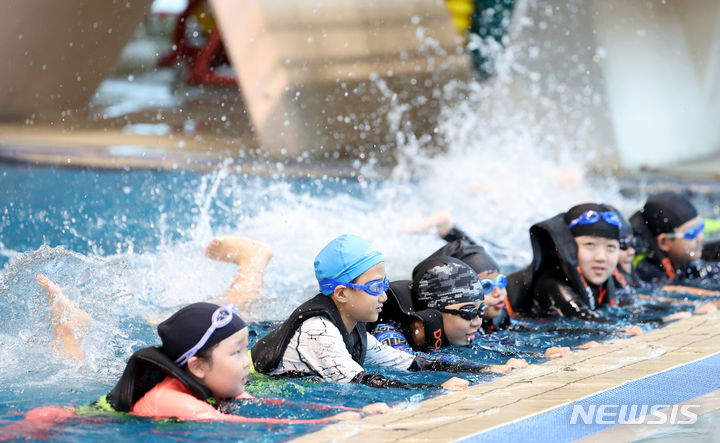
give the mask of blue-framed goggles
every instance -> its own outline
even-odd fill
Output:
[[[598,223],[601,218],[609,225],[615,226],[619,229],[623,226],[617,214],[611,211],[601,212],[590,210],[583,213],[568,224],[568,228],[571,229],[577,225],[586,225]]]
[[[681,237],[687,240],[693,240],[699,236],[700,234],[704,232],[705,224],[704,220],[701,219],[700,223],[687,229],[684,233],[680,234],[681,233],[675,233],[667,234],[667,237],[672,238],[676,238]]]
[[[490,294],[495,287],[502,290],[506,287],[508,282],[507,277],[503,274],[499,274],[494,282],[490,279],[482,279],[480,282],[483,289],[484,295]]]
[[[352,283],[345,283],[332,280],[324,280],[319,283],[321,290],[333,291],[339,285],[355,289],[360,289],[373,296],[378,296],[389,289],[389,280],[386,276],[383,280],[373,280],[361,285]]]

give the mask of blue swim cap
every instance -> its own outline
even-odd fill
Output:
[[[358,236],[345,234],[338,237],[329,242],[317,255],[314,262],[315,275],[320,287],[320,291],[325,295],[331,295],[334,290],[323,287],[322,281],[332,280],[342,283],[349,283],[375,265],[384,261],[382,254],[376,250],[365,240]]]

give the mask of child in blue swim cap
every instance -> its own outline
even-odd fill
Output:
[[[315,272],[320,292],[295,310],[282,325],[257,342],[251,352],[254,366],[257,371],[272,375],[294,374],[301,375],[318,375],[330,381],[360,383],[378,387],[431,387],[431,385],[409,383],[366,372],[362,365],[371,364],[399,369],[422,369],[422,362],[411,355],[384,345],[366,331],[366,323],[376,321],[387,297],[385,292],[389,285],[382,254],[373,248],[366,240],[354,235],[342,235],[329,242],[317,255],[314,262]],[[468,381],[452,378],[441,385],[448,389],[464,389]]]

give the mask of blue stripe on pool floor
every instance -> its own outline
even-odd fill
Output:
[[[504,425],[458,440],[463,443],[487,441],[539,441],[570,442],[593,434],[617,425],[619,423],[607,424],[587,424],[581,419],[577,419],[575,424],[571,424],[573,405],[581,405],[584,411],[589,411],[592,405],[673,405],[720,389],[720,355],[709,357],[640,379],[625,384],[590,396],[581,400],[537,416]]]

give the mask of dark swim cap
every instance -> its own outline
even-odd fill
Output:
[[[634,235],[633,231],[632,226],[627,218],[615,207],[611,205],[604,205],[606,206],[617,215],[621,222],[622,226],[619,233],[621,238],[625,238]]]
[[[413,279],[412,292],[415,310],[433,309],[440,308],[453,304],[480,301],[484,300],[484,293],[479,279],[476,272],[466,264],[455,258],[444,256],[432,256],[420,263],[413,271]]]
[[[661,192],[648,197],[647,201],[642,210],[643,218],[650,231],[656,236],[662,233],[672,233],[680,226],[686,222],[698,216],[697,210],[689,200],[685,196],[672,192]]]
[[[195,346],[211,326],[213,314],[220,306],[210,303],[195,303],[182,308],[169,318],[158,325],[158,333],[162,341],[162,347],[168,357],[175,360]],[[215,330],[204,345],[197,352],[199,353],[208,349],[246,327],[245,323],[238,315],[233,314],[232,319],[228,324]]]
[[[575,224],[570,230],[574,237],[581,236],[594,236],[612,239],[619,240],[620,236],[620,227],[610,224],[601,216],[596,223],[582,224]],[[569,224],[588,211],[593,211],[600,214],[607,212],[615,212],[606,205],[591,203],[584,203],[571,208],[564,214],[564,221]]]
[[[434,253],[432,255],[443,255],[459,259],[469,266],[478,274],[489,271],[499,271],[500,268],[493,258],[488,254],[484,247],[477,245],[473,245],[464,243],[459,239],[447,244]]]

